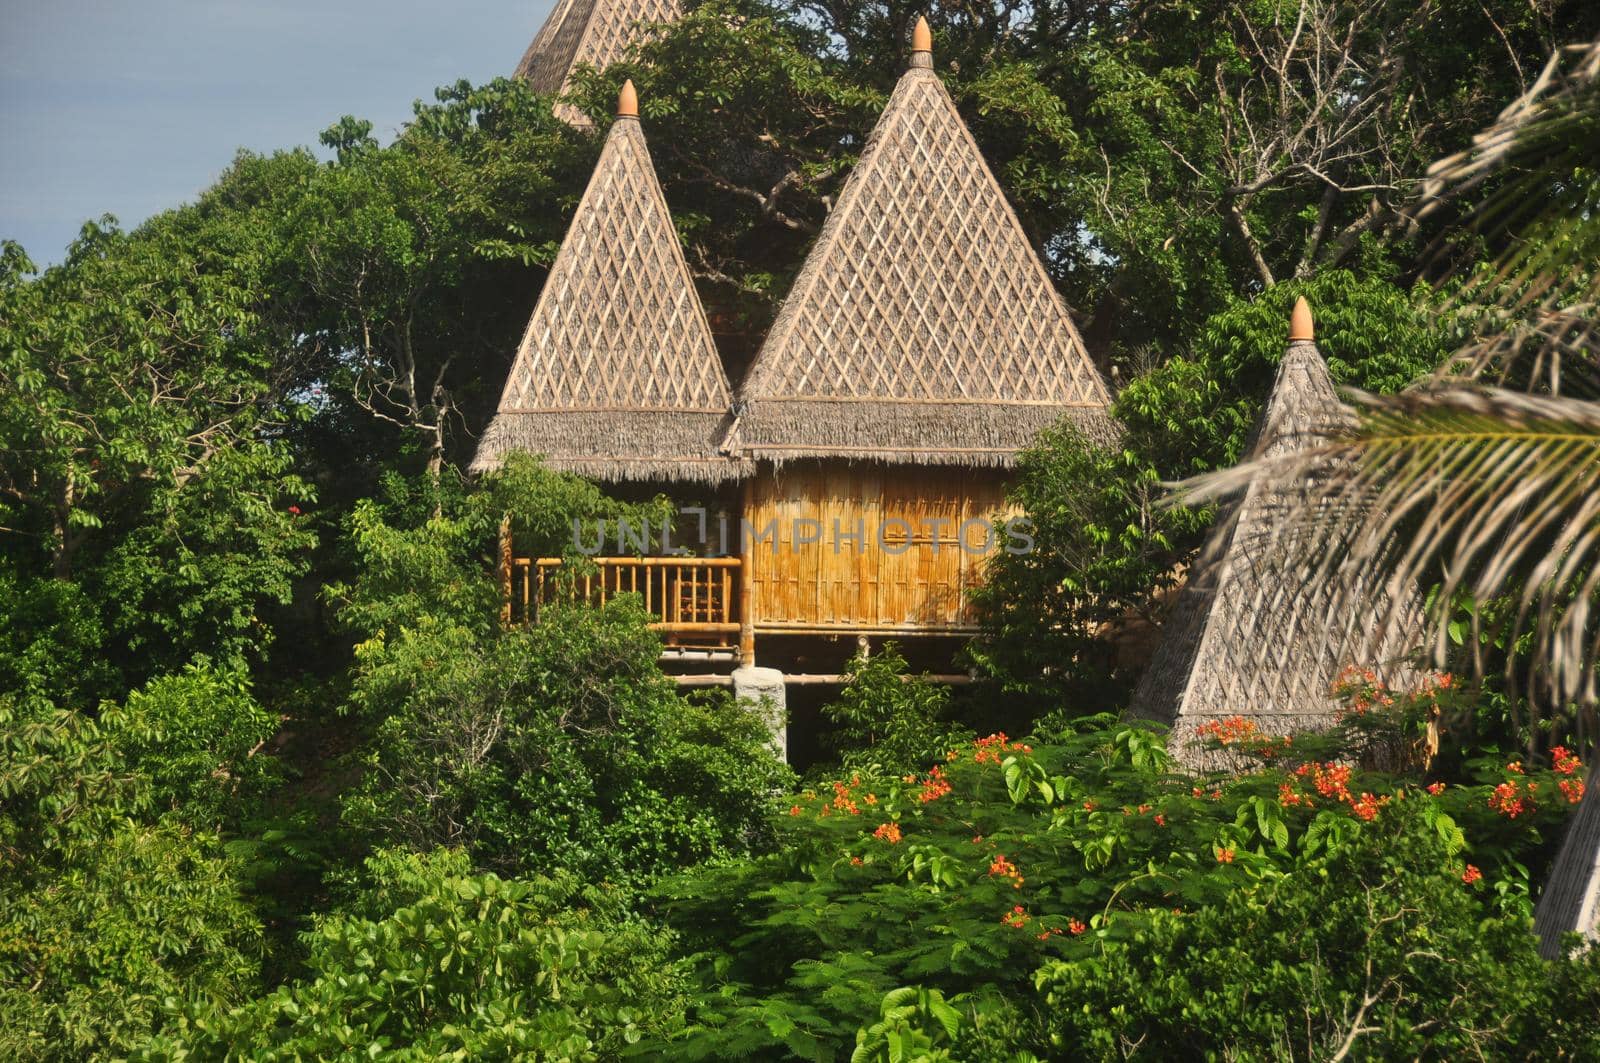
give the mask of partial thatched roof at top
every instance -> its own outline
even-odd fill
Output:
[[[648,25],[676,21],[682,13],[681,0],[559,0],[518,64],[513,76],[527,81],[535,91],[548,94],[566,93],[574,67],[582,62],[601,70],[622,58],[626,50]],[[557,117],[574,125],[588,126],[588,118],[572,106],[559,102],[554,109]]]
[[[1204,723],[1239,715],[1252,720],[1263,734],[1281,734],[1331,725],[1338,706],[1330,692],[1347,666],[1371,667],[1391,685],[1411,675],[1401,656],[1423,641],[1419,614],[1401,630],[1374,631],[1371,626],[1383,609],[1327,620],[1334,589],[1316,592],[1321,584],[1270,546],[1271,531],[1293,501],[1280,491],[1255,483],[1219,520],[1212,538],[1164,624],[1160,643],[1131,701],[1130,715],[1165,722],[1174,729],[1168,746],[1191,767],[1219,767],[1227,758],[1202,749],[1195,732]],[[1313,341],[1309,307],[1298,301],[1290,341],[1251,447],[1251,457],[1277,457],[1316,444],[1353,416],[1339,400],[1324,361]]]
[[[1550,960],[1560,956],[1562,935],[1572,932],[1580,933],[1590,944],[1600,942],[1600,770],[1590,769],[1585,795],[1569,825],[1535,912],[1535,930],[1540,937],[1540,953]]]
[[[731,393],[645,144],[631,82],[624,86],[619,113],[535,307],[507,378],[497,413],[480,443],[471,469],[481,471],[498,466],[510,451],[544,455],[551,467],[603,480],[690,480],[715,483],[740,476],[745,466],[719,452],[716,443],[727,423]]]
[[[731,453],[771,460],[830,457],[979,466],[1009,466],[1042,429],[1066,416],[1100,439],[1110,437],[1109,395],[1048,275],[946,90],[932,69],[924,25],[912,59],[863,151],[739,393],[738,417],[725,445]]]

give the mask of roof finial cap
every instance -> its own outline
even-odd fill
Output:
[[[1312,342],[1314,338],[1313,320],[1310,307],[1306,299],[1302,296],[1297,298],[1291,314],[1289,337],[1289,342]]]
[[[911,49],[910,67],[918,69],[932,69],[932,39],[931,32],[925,17],[919,17],[913,29]]]
[[[637,118],[639,114],[637,93],[631,79],[627,79],[623,84],[619,94],[616,111],[616,116],[620,118],[626,117]]]

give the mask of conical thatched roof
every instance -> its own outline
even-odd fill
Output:
[[[731,452],[769,460],[844,457],[925,464],[1010,465],[1041,429],[1068,415],[1098,439],[1110,436],[1107,389],[1087,354],[1061,299],[924,50],[918,49],[874,130],[740,391],[738,417],[725,445]]]
[[[1289,509],[1292,499],[1257,482],[1220,518],[1211,540],[1169,615],[1150,665],[1134,695],[1129,715],[1166,722],[1174,728],[1169,746],[1182,761],[1194,767],[1220,766],[1228,757],[1203,749],[1195,730],[1207,722],[1242,715],[1266,735],[1311,730],[1331,724],[1338,706],[1330,692],[1347,666],[1373,667],[1391,684],[1411,674],[1398,659],[1422,639],[1420,631],[1374,632],[1369,627],[1382,608],[1329,625],[1328,614],[1334,591],[1316,592],[1321,584],[1270,547],[1271,530]],[[1296,306],[1291,339],[1251,447],[1251,457],[1276,457],[1316,444],[1352,416],[1338,398],[1325,363],[1312,339],[1310,313],[1302,299]]]
[[[679,0],[559,0],[518,64],[513,76],[527,81],[536,92],[559,95],[567,90],[573,68],[581,62],[602,70],[619,59],[647,25],[674,21],[683,13]],[[559,102],[555,109],[556,116],[575,125],[588,126],[588,118],[572,106]]]
[[[1591,769],[1585,795],[1569,826],[1536,909],[1535,930],[1539,934],[1541,954],[1553,960],[1560,954],[1561,938],[1566,933],[1577,932],[1591,943],[1600,942],[1600,770]]]
[[[719,453],[715,444],[727,422],[731,393],[641,133],[631,82],[624,86],[619,114],[542,291],[506,381],[498,411],[481,441],[471,469],[480,471],[498,466],[507,452],[543,454],[553,468],[605,480],[670,479],[717,482],[741,475],[742,464]]]

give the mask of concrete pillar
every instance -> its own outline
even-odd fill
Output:
[[[772,735],[774,745],[781,757],[787,762],[786,694],[783,673],[776,669],[743,665],[732,672],[734,698],[760,716],[767,725]]]

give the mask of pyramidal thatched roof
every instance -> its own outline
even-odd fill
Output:
[[[527,81],[536,92],[559,95],[567,90],[573,68],[581,62],[602,70],[619,59],[647,25],[678,20],[682,12],[680,0],[559,0],[518,64],[513,76]],[[574,125],[588,126],[588,118],[572,106],[559,102],[555,108],[556,116]]]
[[[507,378],[497,413],[480,444],[471,468],[477,472],[498,466],[508,452],[543,454],[553,468],[603,480],[670,479],[717,482],[741,475],[742,464],[719,453],[716,444],[729,416],[730,390],[646,147],[631,82],[624,86],[618,115],[539,298]]]
[[[1590,943],[1600,942],[1600,770],[1591,769],[1587,780],[1586,793],[1569,825],[1535,912],[1535,929],[1539,936],[1541,953],[1549,960],[1561,955],[1562,935],[1573,932],[1579,933]]]
[[[925,25],[920,25],[911,65],[892,95],[740,390],[737,419],[725,445],[730,452],[761,459],[844,457],[925,464],[1010,465],[1041,429],[1068,415],[1099,439],[1109,436],[1108,393],[1056,290],[943,84],[932,70]]]
[[[1160,643],[1131,701],[1130,715],[1168,723],[1173,728],[1169,746],[1181,761],[1195,767],[1219,766],[1229,758],[1202,748],[1195,730],[1207,721],[1239,716],[1251,719],[1264,734],[1280,734],[1314,729],[1332,724],[1338,705],[1330,694],[1341,672],[1348,666],[1374,667],[1391,684],[1410,673],[1397,659],[1422,640],[1420,630],[1377,632],[1368,627],[1382,608],[1329,625],[1328,609],[1333,589],[1321,595],[1309,589],[1320,585],[1270,547],[1270,532],[1293,500],[1257,482],[1220,518],[1200,563],[1193,569],[1164,626]],[[1251,457],[1276,457],[1316,444],[1352,416],[1339,400],[1324,361],[1313,341],[1310,311],[1302,298],[1295,307],[1290,341],[1251,447]]]

